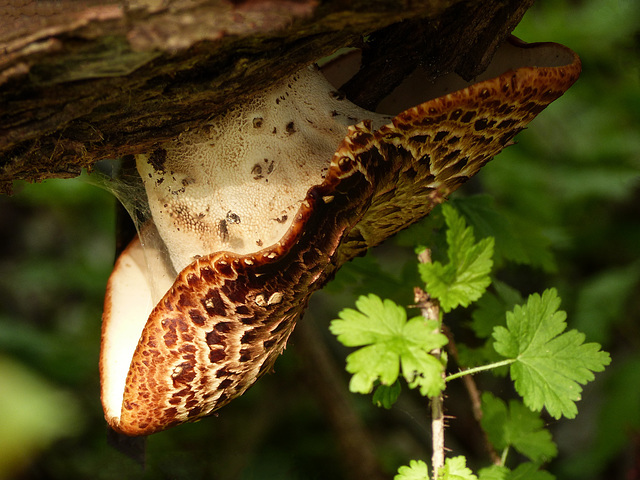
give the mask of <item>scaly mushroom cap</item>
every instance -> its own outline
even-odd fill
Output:
[[[102,399],[108,423],[116,430],[129,435],[145,435],[208,415],[244,392],[274,364],[309,299],[342,264],[422,218],[503,149],[523,127],[578,79],[581,66],[575,53],[557,44],[525,44],[513,42],[497,53],[497,63],[477,83],[451,92],[451,84],[433,84],[434,91],[442,95],[391,117],[368,112],[341,98],[316,69],[305,69],[255,98],[250,105],[241,105],[199,130],[136,159],[146,189],[153,220],[143,231],[143,243],[136,238],[118,260],[108,284],[104,315],[101,360]],[[396,92],[394,102],[406,101]]]

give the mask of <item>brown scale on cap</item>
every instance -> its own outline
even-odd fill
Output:
[[[580,75],[580,61],[573,52],[556,44],[508,46],[522,50],[532,65],[515,68],[405,110],[386,124],[378,125],[384,117],[373,113],[355,126],[343,126],[342,141],[336,141],[328,172],[324,167],[306,188],[306,195],[295,201],[296,213],[288,215],[285,234],[262,250],[262,230],[251,230],[251,214],[242,212],[237,223],[226,221],[229,236],[238,235],[254,251],[185,252],[186,258],[196,258],[182,269],[181,261],[166,260],[163,229],[146,247],[146,262],[138,239],[120,257],[109,283],[104,318],[101,369],[106,419],[114,429],[129,435],[145,435],[208,415],[238,396],[271,369],[310,298],[342,264],[422,218],[503,149],[545,107],[564,93]],[[293,140],[307,126],[296,117],[278,128],[272,125],[268,109],[249,114],[251,130],[272,132],[274,128]],[[340,110],[333,102],[324,109],[330,119],[365,114],[363,110]],[[245,169],[250,193],[256,182],[255,159],[247,157],[245,164],[238,160],[240,169]],[[172,162],[173,146],[162,146],[167,152],[161,167],[174,176],[181,162]],[[147,268],[157,283],[142,293],[130,291],[143,280]],[[278,175],[294,166],[275,159],[271,183],[278,189]],[[288,95],[274,89],[275,106],[291,101]],[[241,211],[244,206],[223,204],[210,211]],[[540,48],[546,63],[537,63],[536,48]],[[135,302],[148,297],[152,303],[141,307]],[[146,160],[157,170],[157,154]],[[256,128],[254,118],[260,118],[260,128]],[[264,215],[267,220],[283,217]],[[340,131],[328,135],[333,140]],[[275,203],[267,198],[263,205]]]

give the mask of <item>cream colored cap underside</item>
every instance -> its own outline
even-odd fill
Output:
[[[138,169],[145,185],[153,218],[169,251],[176,271],[180,271],[200,255],[220,251],[230,251],[242,254],[253,253],[278,242],[291,225],[297,211],[309,188],[322,182],[334,152],[347,132],[347,126],[371,118],[378,127],[389,121],[388,117],[367,112],[340,97],[317,69],[308,68],[303,70],[281,84],[257,97],[251,103],[231,109],[222,117],[164,147],[167,155],[161,166],[148,155],[137,155]]]

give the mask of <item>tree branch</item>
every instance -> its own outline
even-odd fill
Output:
[[[9,191],[12,181],[74,176],[97,161],[147,151],[160,142],[169,140],[287,75],[341,47],[362,43],[363,36],[372,35],[366,65],[363,94],[375,97],[391,87],[419,62],[435,76],[455,70],[468,77],[476,74],[491,58],[494,48],[506,38],[533,0],[385,0],[344,2],[340,0],[253,0],[244,1],[212,0],[112,0],[108,1],[40,0],[29,3],[18,0],[0,7],[0,191]]]

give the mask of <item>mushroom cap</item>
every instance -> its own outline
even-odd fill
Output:
[[[423,85],[419,89],[435,97],[405,110],[387,122],[384,116],[362,110],[336,95],[314,69],[300,73],[261,95],[252,107],[242,106],[211,124],[222,129],[213,143],[209,132],[198,132],[161,148],[165,153],[140,157],[137,162],[147,190],[155,227],[159,233],[144,251],[136,239],[117,262],[107,288],[101,358],[102,398],[108,423],[116,430],[129,435],[145,435],[208,415],[241,394],[272,367],[314,291],[322,287],[341,265],[428,214],[438,204],[502,150],[533,118],[577,81],[581,68],[577,54],[558,44],[523,44],[514,40],[496,55],[501,67],[469,86]],[[302,138],[291,149],[294,134],[279,138],[270,151],[287,170],[299,164],[302,173],[291,174],[292,182],[304,182],[290,188],[277,181],[268,193],[260,192],[251,173],[256,157],[238,151],[237,130],[252,131],[254,118],[286,128],[288,115],[306,127],[294,130]],[[233,170],[207,151],[218,148],[207,144],[227,141],[235,146]],[[224,171],[246,186],[229,197],[217,193],[228,180]],[[284,94],[290,109],[278,115],[263,107]],[[302,79],[317,93],[311,97],[288,90]],[[274,221],[261,231],[260,218],[272,219],[279,208],[286,210],[287,222]],[[400,105],[409,100],[395,91],[390,101]],[[150,276],[164,292],[158,296],[147,282]],[[256,202],[258,214],[236,206]],[[293,192],[284,203],[276,203],[287,188]],[[187,208],[171,209],[167,205],[183,201]],[[196,161],[186,160],[186,151],[195,152]],[[256,104],[263,113],[253,117]],[[251,112],[250,116],[237,115],[237,111]],[[193,220],[206,220],[201,228]]]

